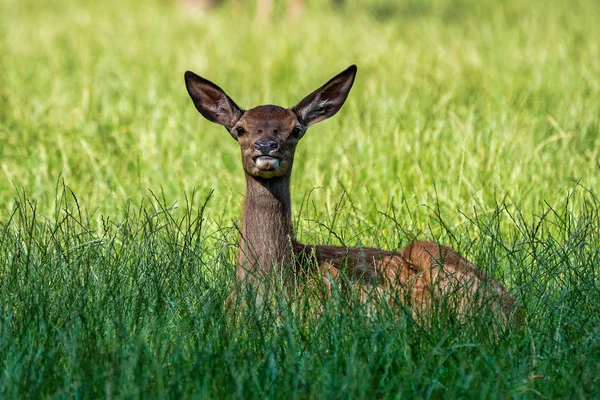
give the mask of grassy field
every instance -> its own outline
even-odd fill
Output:
[[[301,21],[288,21],[279,2],[271,22],[255,22],[251,5],[226,4],[208,14],[182,10],[169,1],[123,2],[0,0],[0,398],[181,398],[455,398],[600,398],[600,10],[596,1],[366,0],[335,8],[326,1],[310,1]],[[222,128],[205,121],[194,109],[182,81],[187,68],[221,85],[242,108],[269,102],[289,107],[353,62],[359,66],[357,81],[344,108],[332,119],[311,128],[298,147],[292,190],[297,236],[305,242],[397,248],[416,238],[437,241],[457,248],[477,265],[500,279],[519,300],[525,316],[524,325],[502,329],[487,314],[463,321],[441,311],[426,323],[417,323],[405,309],[382,303],[369,313],[344,289],[326,298],[313,289],[297,295],[275,292],[270,307],[247,307],[230,300],[244,181],[237,145]]]

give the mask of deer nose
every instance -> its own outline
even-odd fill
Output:
[[[256,150],[260,151],[262,155],[263,154],[267,155],[272,151],[276,150],[279,148],[279,144],[275,141],[264,142],[262,141],[257,141],[254,146]]]

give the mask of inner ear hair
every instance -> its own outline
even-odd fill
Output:
[[[291,110],[297,115],[300,122],[306,127],[331,117],[337,113],[344,103],[353,85],[357,70],[356,65],[352,65],[335,76],[322,86],[307,96]]]
[[[185,81],[187,90],[197,110],[209,121],[223,125],[229,130],[234,126],[243,114],[243,110],[218,86],[210,81],[197,75],[190,71],[186,71],[185,76]]]

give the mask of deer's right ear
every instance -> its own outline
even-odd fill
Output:
[[[331,117],[337,113],[344,103],[353,85],[357,70],[356,65],[352,65],[334,77],[321,87],[302,100],[299,104],[291,109],[297,115],[299,120],[304,126],[308,127],[318,122]]]
[[[201,77],[190,71],[186,71],[184,76],[187,90],[196,108],[204,117],[210,121],[223,125],[229,130],[236,124],[243,114],[243,110],[239,108],[231,98],[217,85]]]

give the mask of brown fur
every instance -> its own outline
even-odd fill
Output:
[[[516,310],[516,302],[503,285],[472,264],[453,249],[436,243],[424,241],[416,241],[407,245],[403,250],[396,252],[387,251],[374,248],[349,248],[337,246],[311,246],[295,243],[294,251],[298,259],[303,260],[314,257],[320,267],[320,271],[337,280],[340,270],[361,283],[368,290],[374,287],[389,292],[399,292],[401,298],[415,308],[424,311],[436,301],[449,300],[459,314],[465,314],[470,307],[485,305],[498,312],[505,322]]]
[[[338,280],[341,271],[360,285],[362,295],[374,289],[384,294],[384,298],[397,298],[417,311],[425,311],[437,303],[454,306],[457,313],[463,315],[481,305],[488,305],[506,321],[515,309],[515,300],[503,285],[477,268],[453,249],[432,242],[416,241],[397,252],[370,248],[356,248],[305,245],[294,241],[291,214],[290,179],[296,146],[309,126],[332,116],[341,108],[352,86],[357,67],[351,66],[305,98],[294,107],[289,109],[272,105],[259,106],[247,111],[242,110],[218,86],[188,71],[185,76],[187,88],[198,111],[208,119],[226,127],[231,135],[239,143],[246,180],[246,189],[240,245],[236,274],[239,280],[263,288],[275,278],[283,278],[284,282],[297,282],[296,277],[308,274],[316,261],[319,272],[328,279]]]
[[[277,273],[279,275],[284,271],[273,271],[274,267],[291,264],[290,240],[292,233],[291,208],[289,185],[289,178],[267,179],[254,177],[246,175],[247,186],[244,207],[240,245],[236,275],[242,279],[250,274],[255,279],[262,280]]]

